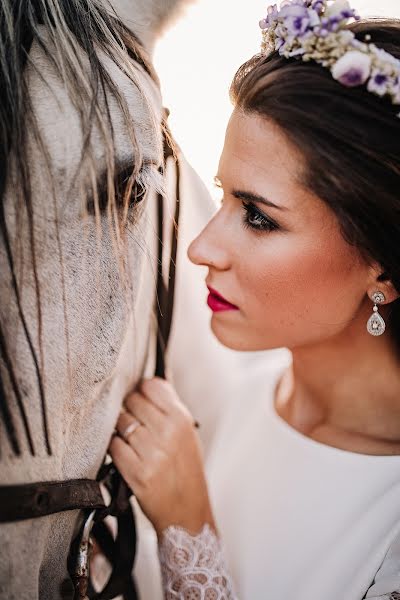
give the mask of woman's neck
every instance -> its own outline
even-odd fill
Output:
[[[377,454],[400,453],[400,361],[394,350],[388,335],[377,338],[370,336],[355,322],[352,328],[339,338],[313,346],[292,349],[293,362],[283,378],[277,392],[276,410],[291,426],[305,434],[327,444],[359,452]]]

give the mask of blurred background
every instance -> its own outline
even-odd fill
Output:
[[[264,0],[248,0],[244,2],[233,2],[229,0],[200,0],[186,9],[186,16],[171,29],[160,42],[156,51],[155,64],[161,79],[165,105],[171,110],[170,123],[173,133],[188,159],[210,189],[217,170],[218,162],[223,143],[225,127],[231,111],[231,107],[228,95],[229,86],[236,69],[248,58],[258,52],[261,40],[261,32],[258,26],[259,20],[265,16],[267,5],[271,3]],[[390,16],[400,18],[400,0],[351,0],[351,5],[357,9],[361,16]]]

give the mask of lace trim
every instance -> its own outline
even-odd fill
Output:
[[[164,531],[159,545],[159,552],[165,599],[170,600],[238,600],[234,593],[232,581],[227,570],[221,544],[213,530],[206,524],[198,535],[192,536],[185,530],[179,527],[171,526]]]

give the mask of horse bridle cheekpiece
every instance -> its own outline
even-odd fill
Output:
[[[68,563],[69,570],[74,586],[74,600],[112,600],[118,596],[122,596],[124,600],[136,600],[138,596],[132,573],[136,552],[136,528],[133,508],[130,499],[132,492],[122,478],[113,463],[105,463],[100,470],[96,481],[87,479],[45,482],[13,486],[0,486],[0,523],[13,522],[41,517],[60,512],[77,509],[85,510],[85,516],[82,528],[72,545]],[[171,330],[175,284],[175,270],[178,238],[180,174],[179,163],[171,148],[172,138],[164,134],[164,169],[166,169],[169,157],[173,157],[176,171],[176,198],[175,213],[171,236],[171,252],[167,279],[163,275],[164,227],[164,206],[165,198],[159,193],[157,199],[158,221],[158,264],[156,309],[158,332],[155,376],[165,377],[165,355]],[[112,572],[102,592],[96,592],[90,580],[89,565],[92,537],[111,566]],[[109,515],[117,518],[117,535],[113,536],[105,520]],[[111,500],[108,506],[104,501],[101,486],[106,489]]]

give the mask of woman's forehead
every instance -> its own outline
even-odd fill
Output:
[[[332,222],[333,214],[329,208],[306,184],[305,178],[306,166],[305,159],[280,128],[273,122],[258,115],[235,110],[229,122],[223,151],[221,157],[217,177],[225,189],[244,191],[265,198],[286,210],[285,216],[295,216],[304,220],[317,219],[319,223]]]
[[[229,121],[226,134],[224,151],[240,162],[252,163],[255,167],[267,170],[271,168],[286,170],[294,175],[298,173],[304,164],[301,154],[275,122],[255,113],[250,113],[235,109]]]
[[[267,180],[283,186],[292,188],[299,184],[304,167],[304,161],[300,154],[289,141],[281,130],[272,121],[268,121],[256,114],[248,114],[235,110],[229,122],[226,134],[224,146],[220,161],[218,175],[222,182],[226,178],[233,178],[237,181],[243,182],[250,179],[255,183],[262,185]]]

